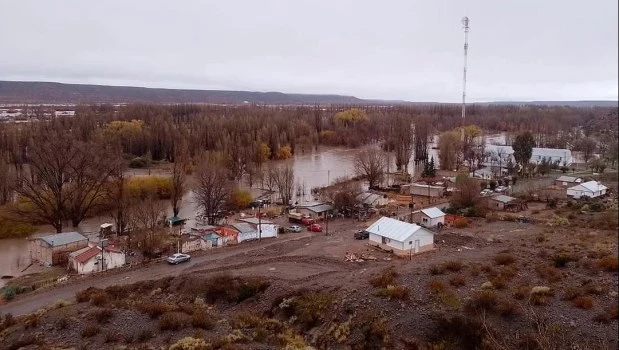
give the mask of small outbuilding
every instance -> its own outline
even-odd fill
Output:
[[[436,186],[424,184],[414,183],[410,185],[410,194],[414,196],[429,197],[441,197],[444,195],[445,189],[443,186]]]
[[[238,243],[246,241],[256,240],[262,238],[272,238],[277,237],[278,233],[278,226],[273,224],[261,224],[262,232],[260,232],[258,224],[255,226],[245,222],[237,222],[239,223],[234,223],[230,226],[238,232],[237,239]]]
[[[510,196],[504,195],[493,195],[495,196],[488,197],[488,207],[489,209],[498,210],[505,210],[508,205],[515,200],[517,199],[515,198]]]
[[[434,234],[427,229],[417,225],[387,217],[382,217],[365,230],[369,235],[369,239],[371,243],[383,249],[390,250],[395,254],[401,256],[406,256],[432,250],[434,249]]]
[[[309,203],[296,204],[296,211],[304,215],[308,215],[311,217],[324,217],[333,211],[333,206],[329,204],[318,202],[313,202]]]
[[[583,197],[595,198],[597,197],[604,196],[606,193],[608,188],[604,185],[599,182],[595,181],[590,181],[571,187],[567,188],[567,196],[577,199]]]
[[[388,203],[388,199],[386,195],[369,192],[365,192],[360,194],[356,198],[357,202],[361,204],[366,207],[376,208],[385,207]]]
[[[582,179],[578,177],[562,175],[556,179],[555,178],[554,184],[555,186],[567,188],[568,187],[572,187],[581,183],[582,183]]]
[[[445,213],[435,207],[431,207],[433,208],[429,208],[418,210],[413,212],[413,221],[414,223],[424,227],[432,227],[443,226],[445,223]]]
[[[125,265],[126,259],[124,252],[109,246],[102,249],[101,247],[95,245],[91,245],[73,252],[69,254],[69,266],[79,274],[87,274],[117,268]]]
[[[77,232],[65,232],[36,238],[30,241],[31,260],[34,262],[39,262],[48,265],[59,265],[67,262],[70,253],[88,246],[88,238]]]

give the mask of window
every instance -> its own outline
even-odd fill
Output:
[[[409,245],[412,245],[412,241],[409,241]]]
[[[422,218],[422,222],[427,223],[428,221],[428,219],[426,218]]]

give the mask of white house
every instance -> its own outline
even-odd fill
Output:
[[[599,197],[605,195],[608,188],[602,184],[596,181],[590,181],[568,188],[567,191],[567,196],[572,197],[576,199],[580,198],[584,196],[591,198]]]
[[[562,175],[555,180],[554,183],[555,186],[564,187],[571,187],[579,184],[582,183],[582,179],[578,177],[572,176]]]
[[[408,256],[434,249],[434,234],[430,231],[418,225],[408,223],[387,217],[382,217],[365,230],[369,235],[369,239],[371,243],[383,249],[392,250],[394,254],[402,256]]]
[[[435,207],[431,207],[433,208],[429,208],[418,210],[413,212],[413,222],[424,227],[435,227],[440,225],[444,225],[445,217],[445,213]]]
[[[111,246],[105,247],[104,246],[103,253],[101,247],[94,245],[89,246],[73,252],[69,254],[69,266],[79,274],[85,274],[117,268],[125,265],[125,254],[121,251]]]
[[[230,226],[238,231],[237,240],[238,243],[249,240],[255,240],[261,238],[272,238],[278,236],[278,226],[273,224],[261,224],[262,230],[261,234],[259,231],[258,225],[252,225],[246,222],[242,222],[238,223],[234,223]]]
[[[572,155],[570,150],[566,149],[540,148],[533,148],[530,160],[531,163],[540,163],[544,158],[548,159],[552,162],[561,165],[570,165],[572,162]],[[514,149],[510,146],[489,144],[485,146],[485,150],[495,162],[498,162],[500,157],[504,167],[509,160],[516,161],[513,157]]]

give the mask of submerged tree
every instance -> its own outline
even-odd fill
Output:
[[[373,188],[380,184],[384,177],[387,164],[385,156],[380,150],[374,149],[359,151],[354,160],[354,168],[357,175],[368,181],[370,188]]]
[[[180,203],[187,189],[186,186],[186,177],[190,161],[190,157],[188,151],[187,146],[185,142],[180,142],[175,150],[174,157],[174,161],[172,169],[172,182],[171,201],[173,213],[173,216],[177,216],[180,211]]]
[[[229,178],[229,172],[217,157],[213,155],[207,155],[199,164],[196,174],[196,183],[193,190],[198,206],[206,217],[209,225],[215,225],[218,214],[225,206],[229,199],[233,188],[232,183]]]

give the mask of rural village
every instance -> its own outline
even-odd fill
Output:
[[[185,141],[169,151],[170,158],[154,162],[152,154],[116,160],[106,152],[89,161],[96,149],[80,144],[62,145],[61,131],[48,128],[28,151],[52,172],[57,148],[86,157],[68,178],[84,177],[90,193],[103,202],[82,208],[58,207],[59,216],[50,215],[45,207],[36,208],[46,178],[33,182],[14,166],[4,168],[7,179],[23,185],[6,188],[4,231],[29,227],[12,223],[19,214],[52,229],[27,237],[28,262],[17,276],[4,275],[0,306],[0,346],[12,349],[43,344],[66,347],[158,347],[195,342],[200,349],[270,348],[304,349],[306,345],[326,349],[433,348],[540,348],[545,340],[561,348],[585,338],[593,349],[616,347],[617,317],[617,165],[604,140],[583,136],[570,148],[537,147],[532,133],[516,133],[507,146],[505,133],[488,136],[475,124],[433,135],[426,118],[392,119],[383,122],[411,128],[398,135],[385,133],[386,141],[370,143],[355,151],[343,176],[330,178],[337,168],[328,168],[326,182],[309,182],[314,175],[296,172],[288,161],[296,159],[290,146],[267,142],[254,144],[258,154],[248,156],[237,174],[235,163],[214,152],[194,157]],[[117,141],[125,154],[134,154],[143,125],[134,120],[105,123],[104,136]],[[338,133],[373,121],[363,109],[347,108],[321,113]],[[297,144],[296,153],[308,153],[312,162],[324,155]],[[525,323],[515,334],[497,333],[496,328]],[[80,195],[71,179],[60,194]],[[50,120],[80,124],[79,116],[64,116]],[[106,167],[105,177],[92,177]],[[5,135],[16,129],[6,123]],[[17,331],[20,324],[30,335]],[[75,211],[85,214],[76,220]]]

